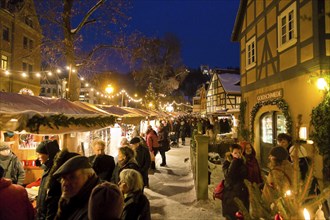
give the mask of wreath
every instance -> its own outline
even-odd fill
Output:
[[[261,102],[256,103],[252,109],[251,113],[250,114],[250,122],[251,130],[250,128],[251,134],[251,142],[255,141],[254,140],[254,123],[255,117],[260,108],[264,106],[271,105],[276,105],[282,112],[286,120],[286,129],[288,134],[292,135],[292,126],[293,124],[292,119],[289,112],[289,107],[287,103],[284,99],[280,98],[277,99],[269,100],[268,100]]]

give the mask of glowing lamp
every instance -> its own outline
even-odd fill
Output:
[[[305,220],[310,220],[310,215],[307,209],[305,208],[304,207],[303,213]]]
[[[325,79],[323,78],[319,78],[317,81],[317,85],[318,89],[323,90],[324,90],[328,89],[328,85]]]

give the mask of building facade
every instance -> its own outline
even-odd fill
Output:
[[[282,132],[289,133],[295,139],[307,138],[310,131],[310,117],[313,107],[315,107],[323,100],[324,92],[319,90],[315,84],[317,78],[330,74],[330,1],[326,0],[278,0],[270,1],[248,0],[241,0],[232,36],[232,40],[240,43],[240,52],[242,100],[246,107],[245,112],[241,112],[245,120],[245,128],[250,130],[250,137],[256,149],[258,158],[262,166],[266,167],[269,151],[276,143],[277,134]],[[305,137],[300,137],[296,127],[299,121]],[[322,176],[322,169],[316,169],[318,178]],[[306,145],[307,150],[311,153],[313,147]],[[300,115],[302,120],[297,121]]]
[[[0,90],[2,91],[20,93],[18,92],[39,95],[40,89],[40,75],[39,73],[41,65],[41,56],[40,49],[42,37],[40,25],[36,13],[33,1],[32,0],[16,1],[16,3],[11,3],[15,1],[2,0],[0,10],[0,29],[1,33],[0,44],[0,54],[1,58],[0,69]]]

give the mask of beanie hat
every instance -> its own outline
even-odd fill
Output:
[[[270,154],[270,155],[275,157],[276,159],[281,161],[286,160],[289,158],[289,154],[288,154],[287,150],[282,147],[278,146],[279,147],[275,147],[271,149]]]
[[[42,142],[37,146],[36,151],[37,153],[46,154],[48,155],[47,145],[48,141],[44,141]]]
[[[136,144],[141,142],[140,138],[139,137],[135,137],[130,140],[130,144]]]
[[[95,187],[92,192],[89,199],[88,211],[89,219],[92,220],[109,220],[120,219],[123,210],[124,202],[123,196],[118,186],[112,183],[104,182]]]
[[[7,143],[6,143],[2,141],[0,141],[0,151],[6,150],[10,150],[10,148]]]

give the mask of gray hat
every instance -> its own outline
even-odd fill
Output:
[[[0,141],[0,151],[6,150],[10,150],[10,148],[7,143],[6,143],[2,141]]]
[[[75,156],[66,161],[53,175],[58,177],[75,171],[81,169],[85,169],[92,168],[91,164],[89,162],[88,158],[84,156],[78,155],[79,156]]]

